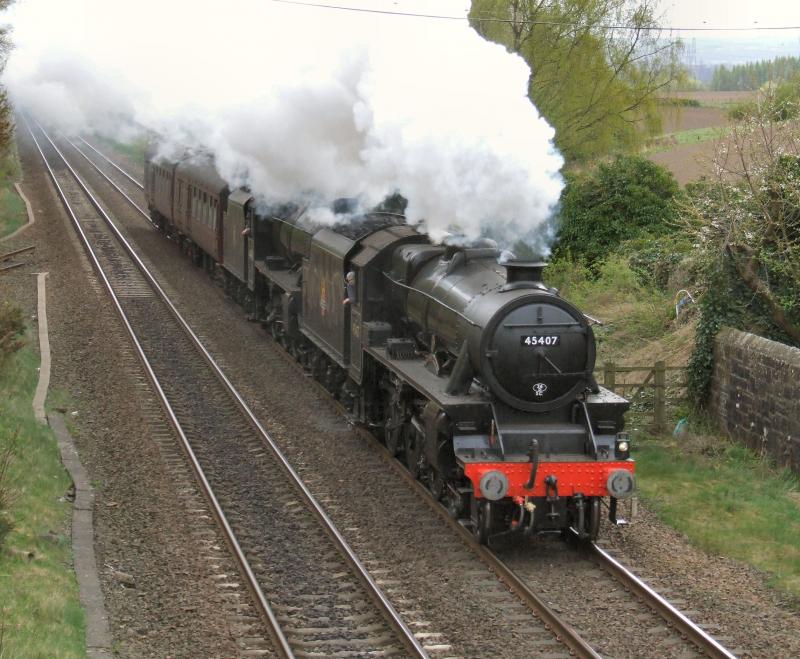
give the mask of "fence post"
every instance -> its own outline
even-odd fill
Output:
[[[614,362],[604,362],[604,378],[603,383],[604,387],[614,392],[615,388],[615,377],[616,373],[615,366]]]
[[[656,432],[660,433],[664,431],[666,426],[666,365],[664,361],[659,361],[655,363],[654,374],[654,425]]]

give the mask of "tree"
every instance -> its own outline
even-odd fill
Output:
[[[737,319],[741,329],[756,330],[770,337],[800,345],[800,123],[797,119],[779,120],[785,99],[771,94],[752,113],[733,125],[726,135],[717,143],[713,162],[716,178],[693,194],[693,203],[690,207],[696,240],[703,248],[712,269],[726,272],[733,281],[727,293],[726,306],[738,308]]]
[[[766,60],[730,66],[721,65],[715,68],[711,83],[711,89],[722,91],[755,90],[772,81],[788,81],[797,77],[800,72],[800,58],[790,56],[786,57],[778,57],[773,60]]]
[[[679,193],[679,186],[670,172],[649,160],[636,156],[619,156],[612,162],[602,163],[591,174],[569,174],[558,217],[558,240],[554,248],[555,253],[568,254],[586,261],[593,268],[616,249],[621,243],[644,235],[657,236],[668,231],[675,212],[674,200]]]
[[[502,44],[525,59],[532,69],[529,94],[533,102],[556,129],[556,143],[569,160],[584,159],[622,149],[629,149],[661,127],[655,96],[684,74],[678,62],[680,42],[663,39],[654,16],[654,0],[474,0],[470,14],[471,25],[485,38]]]
[[[0,86],[0,159],[6,159],[12,146],[14,134],[14,127],[12,115],[12,110],[5,90]],[[0,75],[3,72],[8,54],[11,49],[11,44],[8,36],[8,32],[7,28],[0,28]],[[13,2],[13,0],[0,0],[0,11],[7,9]]]

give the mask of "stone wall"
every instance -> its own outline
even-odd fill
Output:
[[[800,349],[795,348],[750,334],[727,328],[718,333],[715,344],[715,363],[711,389],[710,410],[723,430],[736,439],[742,441],[762,455],[769,455],[782,465],[788,466],[800,474],[800,357]]]

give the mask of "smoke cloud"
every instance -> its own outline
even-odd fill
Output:
[[[100,0],[21,0],[7,13],[16,46],[3,79],[17,105],[29,108],[39,119],[70,133],[96,131],[124,141],[140,127],[162,135],[167,149],[204,148],[213,152],[219,173],[233,186],[246,184],[267,202],[311,196],[316,199],[358,197],[367,207],[398,191],[410,201],[406,213],[410,223],[423,222],[435,238],[454,232],[471,239],[487,234],[507,245],[520,238],[540,241],[564,183],[559,172],[563,162],[552,142],[554,132],[527,98],[529,70],[524,60],[479,37],[464,20],[438,20],[285,5],[266,1],[140,0],[132,4]],[[466,16],[469,0],[347,0],[350,7]]]

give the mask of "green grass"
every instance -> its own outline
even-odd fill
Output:
[[[67,524],[71,508],[69,503],[61,500],[71,483],[61,463],[55,439],[48,428],[37,423],[33,417],[31,402],[37,379],[38,355],[27,346],[10,358],[0,376],[0,449],[11,446],[10,479],[11,502],[3,516],[11,527],[0,548],[0,620],[3,628],[0,657],[53,657],[68,658],[85,656],[85,630],[84,613],[79,602],[76,578],[71,566],[72,556]]]
[[[105,145],[112,150],[129,158],[138,164],[144,165],[147,142],[147,138],[138,138],[129,142],[122,142],[97,134],[93,135],[97,141]]]
[[[600,268],[595,278],[586,266],[568,259],[555,260],[545,269],[544,276],[547,284],[559,288],[561,296],[573,303],[584,312],[602,321],[603,325],[594,327],[598,353],[597,364],[607,359],[616,359],[619,355],[666,335],[674,314],[674,306],[670,296],[654,288],[642,286],[639,282],[636,274],[624,257],[612,256]]]
[[[800,601],[800,478],[786,470],[780,470],[759,459],[747,448],[724,439],[690,436],[685,439],[654,440],[648,439],[639,442],[636,454],[638,478],[641,495],[664,521],[686,535],[692,543],[709,552],[744,561],[768,573],[770,585]]]
[[[0,238],[12,233],[27,222],[27,216],[24,203],[12,186],[18,177],[18,168],[15,155],[13,153],[0,160]]]
[[[666,136],[674,138],[679,145],[706,141],[719,137],[724,131],[719,127],[706,127],[676,132]]]
[[[643,152],[650,154],[670,150],[676,146],[690,144],[700,143],[719,138],[725,133],[725,129],[721,127],[705,127],[666,134],[659,136],[651,143],[643,149]]]

